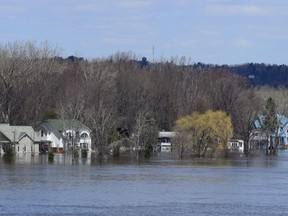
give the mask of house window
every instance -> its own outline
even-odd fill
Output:
[[[83,138],[88,138],[88,134],[86,133],[82,133],[80,137]]]
[[[45,136],[44,135],[44,131],[42,129],[41,131],[41,137]]]
[[[68,138],[71,139],[73,138],[72,132],[68,132],[67,135]]]

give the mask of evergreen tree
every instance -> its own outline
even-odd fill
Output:
[[[266,101],[264,116],[263,126],[263,130],[267,133],[268,139],[267,145],[266,148],[266,154],[268,154],[270,149],[270,154],[275,153],[273,145],[271,145],[271,140],[270,138],[272,134],[276,134],[276,135],[279,124],[277,118],[276,107],[277,107],[274,101],[270,96]]]
[[[265,114],[264,112],[265,118],[263,124],[265,131],[272,133],[276,132],[278,125],[276,110],[276,105],[274,101],[271,97],[269,97],[266,102],[265,109]]]

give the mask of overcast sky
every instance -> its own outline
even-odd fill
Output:
[[[273,64],[288,64],[288,0],[283,0],[0,0],[0,41],[2,45],[9,42],[30,40],[38,43],[46,41],[63,49],[62,56],[66,57],[70,55],[80,56],[88,59],[106,57],[117,52],[131,51],[138,57],[146,56],[150,62],[153,58],[153,45],[154,47],[154,59],[158,60],[184,56],[194,62],[217,64],[238,64],[250,62]]]

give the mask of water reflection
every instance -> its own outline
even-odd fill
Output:
[[[92,155],[85,159],[80,158],[76,159],[69,155],[56,155],[53,162],[49,163],[47,155],[17,155],[13,164],[0,161],[0,189],[1,193],[0,200],[0,214],[9,215],[124,215],[239,215],[285,215],[288,210],[286,202],[288,195],[287,184],[288,152],[282,151],[277,156],[245,157],[240,157],[232,159],[194,158],[182,160],[177,160],[168,153],[157,155],[149,159],[142,158],[136,161],[135,157],[127,156],[116,158],[109,158],[100,161]],[[273,201],[273,208],[270,207]]]
[[[146,159],[142,157],[137,160],[134,155],[126,155],[116,158],[112,156],[105,158],[100,159],[94,154],[88,154],[87,158],[75,158],[70,154],[55,154],[54,160],[50,162],[48,159],[48,155],[42,155],[20,154],[17,155],[13,158],[8,160],[3,157],[3,155],[0,155],[1,158],[0,163],[7,164],[43,164],[66,165],[108,165],[106,164],[125,165],[137,164],[139,165],[143,164],[148,165],[167,165],[190,166],[199,166],[203,167],[207,166],[220,167],[253,167],[257,166],[262,167],[271,168],[279,166],[286,166],[288,163],[288,151],[279,151],[277,155],[265,155],[254,157],[247,157],[243,156],[235,158],[194,158],[178,159],[172,154],[168,152],[164,152],[153,156],[153,157]]]

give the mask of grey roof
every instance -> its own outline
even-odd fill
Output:
[[[159,131],[158,137],[161,138],[165,137],[169,138],[173,138],[177,135],[176,134],[175,132],[165,131],[161,131],[160,133]]]
[[[0,124],[0,132],[5,136],[5,140],[6,138],[8,139],[12,142],[18,142],[23,136],[27,135],[32,139],[34,140],[34,128],[33,130],[32,126],[12,126],[9,124]],[[2,141],[1,137],[0,138]]]

